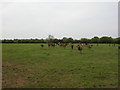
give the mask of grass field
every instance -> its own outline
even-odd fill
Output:
[[[92,49],[90,49],[86,47],[83,48],[83,51],[81,55],[75,47],[73,51],[69,46],[65,49],[61,47],[56,46],[58,47],[52,48],[54,47],[48,48],[46,44],[46,46],[42,48],[41,49],[40,44],[3,44],[2,47],[2,60],[3,78],[2,85],[3,83],[3,88],[18,88],[16,87],[23,88],[96,88],[113,88],[117,87],[118,81],[118,50],[117,45],[115,46],[116,47],[103,44],[102,44],[98,46],[94,45]]]

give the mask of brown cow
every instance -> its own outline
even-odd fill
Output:
[[[92,45],[88,45],[88,48],[92,48],[94,46]]]
[[[52,47],[56,47],[55,46],[54,42],[53,44],[51,44]]]
[[[71,45],[72,51],[74,47],[74,46],[75,45]]]
[[[82,46],[83,45],[78,45],[78,49],[80,52],[81,54],[83,49]]]
[[[52,45],[48,44],[48,48],[49,47]]]
[[[61,45],[65,48],[66,48],[67,44],[65,44]]]
[[[48,47],[55,47],[55,44],[53,43],[49,44],[48,43]]]

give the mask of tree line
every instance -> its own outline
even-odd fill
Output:
[[[3,43],[111,43],[112,44],[113,43],[120,44],[120,36],[119,38],[115,38],[104,36],[100,38],[96,36],[90,39],[86,38],[81,38],[80,40],[74,39],[70,37],[71,38],[64,37],[61,39],[53,38],[52,36],[52,39],[49,35],[49,38],[45,39],[4,39],[0,41]]]

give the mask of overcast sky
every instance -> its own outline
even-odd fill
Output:
[[[2,11],[2,38],[7,38],[11,39],[18,38],[47,38],[49,34],[54,36],[56,38],[71,37],[75,39],[86,38],[91,38],[95,36],[101,37],[104,36],[109,36],[114,37],[112,38],[118,37],[118,3],[116,2],[40,2],[32,3],[28,2],[10,3],[7,2],[3,4]]]

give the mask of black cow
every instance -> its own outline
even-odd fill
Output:
[[[41,47],[44,47],[44,45],[41,45]]]

